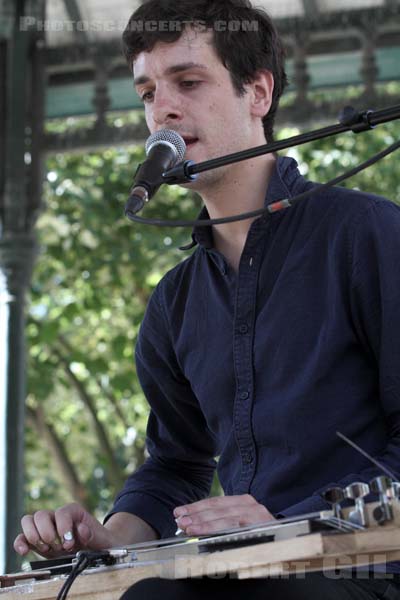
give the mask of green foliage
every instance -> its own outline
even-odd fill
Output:
[[[27,328],[29,349],[29,389],[28,406],[34,410],[40,405],[45,412],[46,422],[52,424],[83,486],[90,490],[88,505],[104,512],[110,504],[117,483],[143,459],[144,434],[147,410],[136,377],[133,357],[135,341],[149,295],[164,272],[188,255],[177,248],[190,240],[190,232],[183,230],[156,230],[152,227],[142,228],[128,221],[123,215],[123,209],[137,164],[144,158],[142,148],[133,147],[83,155],[56,155],[47,160],[46,208],[38,223],[41,252],[34,275],[29,304],[29,318]],[[27,510],[58,505],[73,498],[72,491],[66,488],[60,465],[38,435],[34,421],[30,418],[27,431]],[[200,207],[185,190],[162,189],[156,204],[149,206],[145,214],[172,219],[181,214],[190,217],[196,216]],[[97,417],[107,436],[116,458],[119,476],[110,477],[110,462],[97,437],[90,412],[77,388],[80,384],[94,404]]]
[[[123,149],[112,148],[102,152],[51,156],[47,162],[46,207],[38,223],[38,231],[42,251],[35,270],[29,303],[29,316],[27,330],[29,349],[29,416],[26,438],[26,509],[31,512],[40,508],[51,508],[76,498],[80,488],[86,492],[86,505],[100,516],[108,509],[119,484],[144,459],[144,434],[148,410],[136,377],[133,356],[135,342],[149,295],[160,278],[168,269],[187,256],[176,248],[190,241],[190,230],[166,230],[132,224],[123,215],[123,208],[136,166],[143,158],[142,148],[134,147]],[[400,126],[398,122],[358,136],[350,134],[304,146],[290,152],[299,160],[302,171],[311,179],[324,182],[360,162],[400,137]],[[396,168],[398,156],[394,155],[346,183],[400,201],[400,179]],[[193,217],[200,211],[199,201],[182,189],[163,187],[155,201],[146,208],[145,215],[170,219]],[[280,137],[295,135],[296,130],[282,130]],[[63,131],[64,123],[55,123],[53,129]],[[62,451],[55,452],[55,440],[59,442]],[[218,493],[218,483],[214,482],[213,491]]]
[[[360,134],[347,133],[292,149],[287,154],[297,159],[302,173],[309,179],[317,182],[323,183],[356,166],[400,139],[400,122],[392,122],[368,132]],[[354,188],[384,196],[400,204],[400,179],[396,167],[400,150],[375,165],[343,183],[342,185],[348,188]],[[280,139],[299,134],[299,130],[286,128],[280,132]]]

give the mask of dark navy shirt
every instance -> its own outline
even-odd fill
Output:
[[[250,494],[273,513],[289,516],[327,508],[319,493],[328,487],[369,480],[381,472],[335,435],[337,431],[344,433],[400,476],[400,207],[382,198],[340,188],[320,191],[290,209],[252,222],[241,258],[238,274],[214,248],[210,227],[193,231],[198,245],[194,253],[162,278],[148,305],[136,349],[137,373],[151,408],[147,444],[150,458],[131,476],[117,498],[112,512],[124,511],[140,516],[163,537],[173,535],[176,527],[172,514],[173,508],[208,496],[216,459],[220,481],[226,495]],[[266,193],[266,203],[297,195],[313,186],[300,175],[294,160],[280,157]]]

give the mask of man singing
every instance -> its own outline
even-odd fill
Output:
[[[400,209],[383,198],[338,188],[317,192],[282,213],[222,225],[196,228],[193,232],[194,253],[163,277],[149,302],[136,347],[137,372],[151,410],[148,425],[147,446],[150,457],[128,480],[103,526],[77,504],[25,516],[14,547],[22,555],[32,548],[47,557],[84,548],[97,549],[172,536],[177,526],[188,535],[212,534],[222,529],[293,516],[329,508],[320,495],[324,490],[356,481],[368,482],[381,472],[336,436],[336,431],[343,432],[396,474],[400,475],[400,273],[399,269]],[[123,35],[125,52],[151,133],[168,128],[179,133],[187,144],[186,158],[198,162],[264,144],[272,139],[277,106],[286,83],[283,47],[268,15],[245,0],[147,0],[133,14]],[[128,590],[123,598],[209,598],[234,597],[343,600],[400,597],[400,586],[390,574],[383,578],[332,577],[312,572],[302,579],[145,581]],[[275,201],[296,196],[315,185],[302,178],[293,159],[266,155],[204,173],[187,186],[199,194],[204,202],[202,218],[221,218],[262,208]],[[208,499],[217,457],[217,471],[225,495]]]

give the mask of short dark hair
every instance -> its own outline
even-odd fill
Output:
[[[223,65],[229,70],[234,88],[240,96],[245,92],[244,85],[252,82],[258,71],[265,69],[272,73],[274,80],[274,90],[270,111],[263,119],[264,133],[269,142],[273,139],[273,125],[280,98],[287,83],[284,62],[285,55],[282,43],[274,25],[267,13],[262,9],[253,7],[249,0],[145,0],[141,6],[133,13],[123,34],[123,50],[131,70],[136,57],[143,51],[151,51],[158,42],[172,43],[178,40],[187,26],[205,30],[209,29],[213,30],[213,45]],[[243,24],[239,29],[230,24]],[[165,23],[174,25],[166,28]],[[215,25],[225,23],[225,27]],[[157,27],[158,23],[165,26]]]

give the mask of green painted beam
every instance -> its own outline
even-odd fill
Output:
[[[330,87],[337,87],[351,85],[358,85],[363,83],[361,74],[362,60],[362,55],[361,50],[350,54],[347,52],[323,55],[312,57],[308,60],[310,79],[310,89],[314,89]],[[400,47],[379,48],[376,52],[376,59],[379,72],[378,82],[395,81],[400,80],[399,62],[400,60]],[[292,79],[293,73],[293,63],[288,60],[288,73],[289,79]]]
[[[46,118],[61,118],[73,116],[94,114],[93,100],[95,91],[95,82],[92,82],[61,85],[48,88],[46,94],[46,108],[45,110]],[[142,103],[133,89],[133,79],[130,77],[121,79],[117,79],[110,81],[109,92],[111,103],[110,110],[117,111],[134,110],[142,107]]]
[[[360,52],[330,54],[310,57],[308,61],[310,78],[310,89],[314,90],[321,88],[362,84],[361,73],[362,56]],[[48,87],[46,94],[46,119],[93,114],[94,110],[92,103],[94,95],[94,82],[88,82]],[[142,104],[133,89],[133,83],[131,77],[110,80],[109,91],[112,111],[127,111],[141,108]],[[388,47],[377,50],[376,55],[379,72],[378,81],[398,81],[400,77],[399,67],[400,61],[400,47]],[[288,60],[287,67],[289,78],[293,80],[293,60]],[[293,85],[289,89],[293,89]]]

